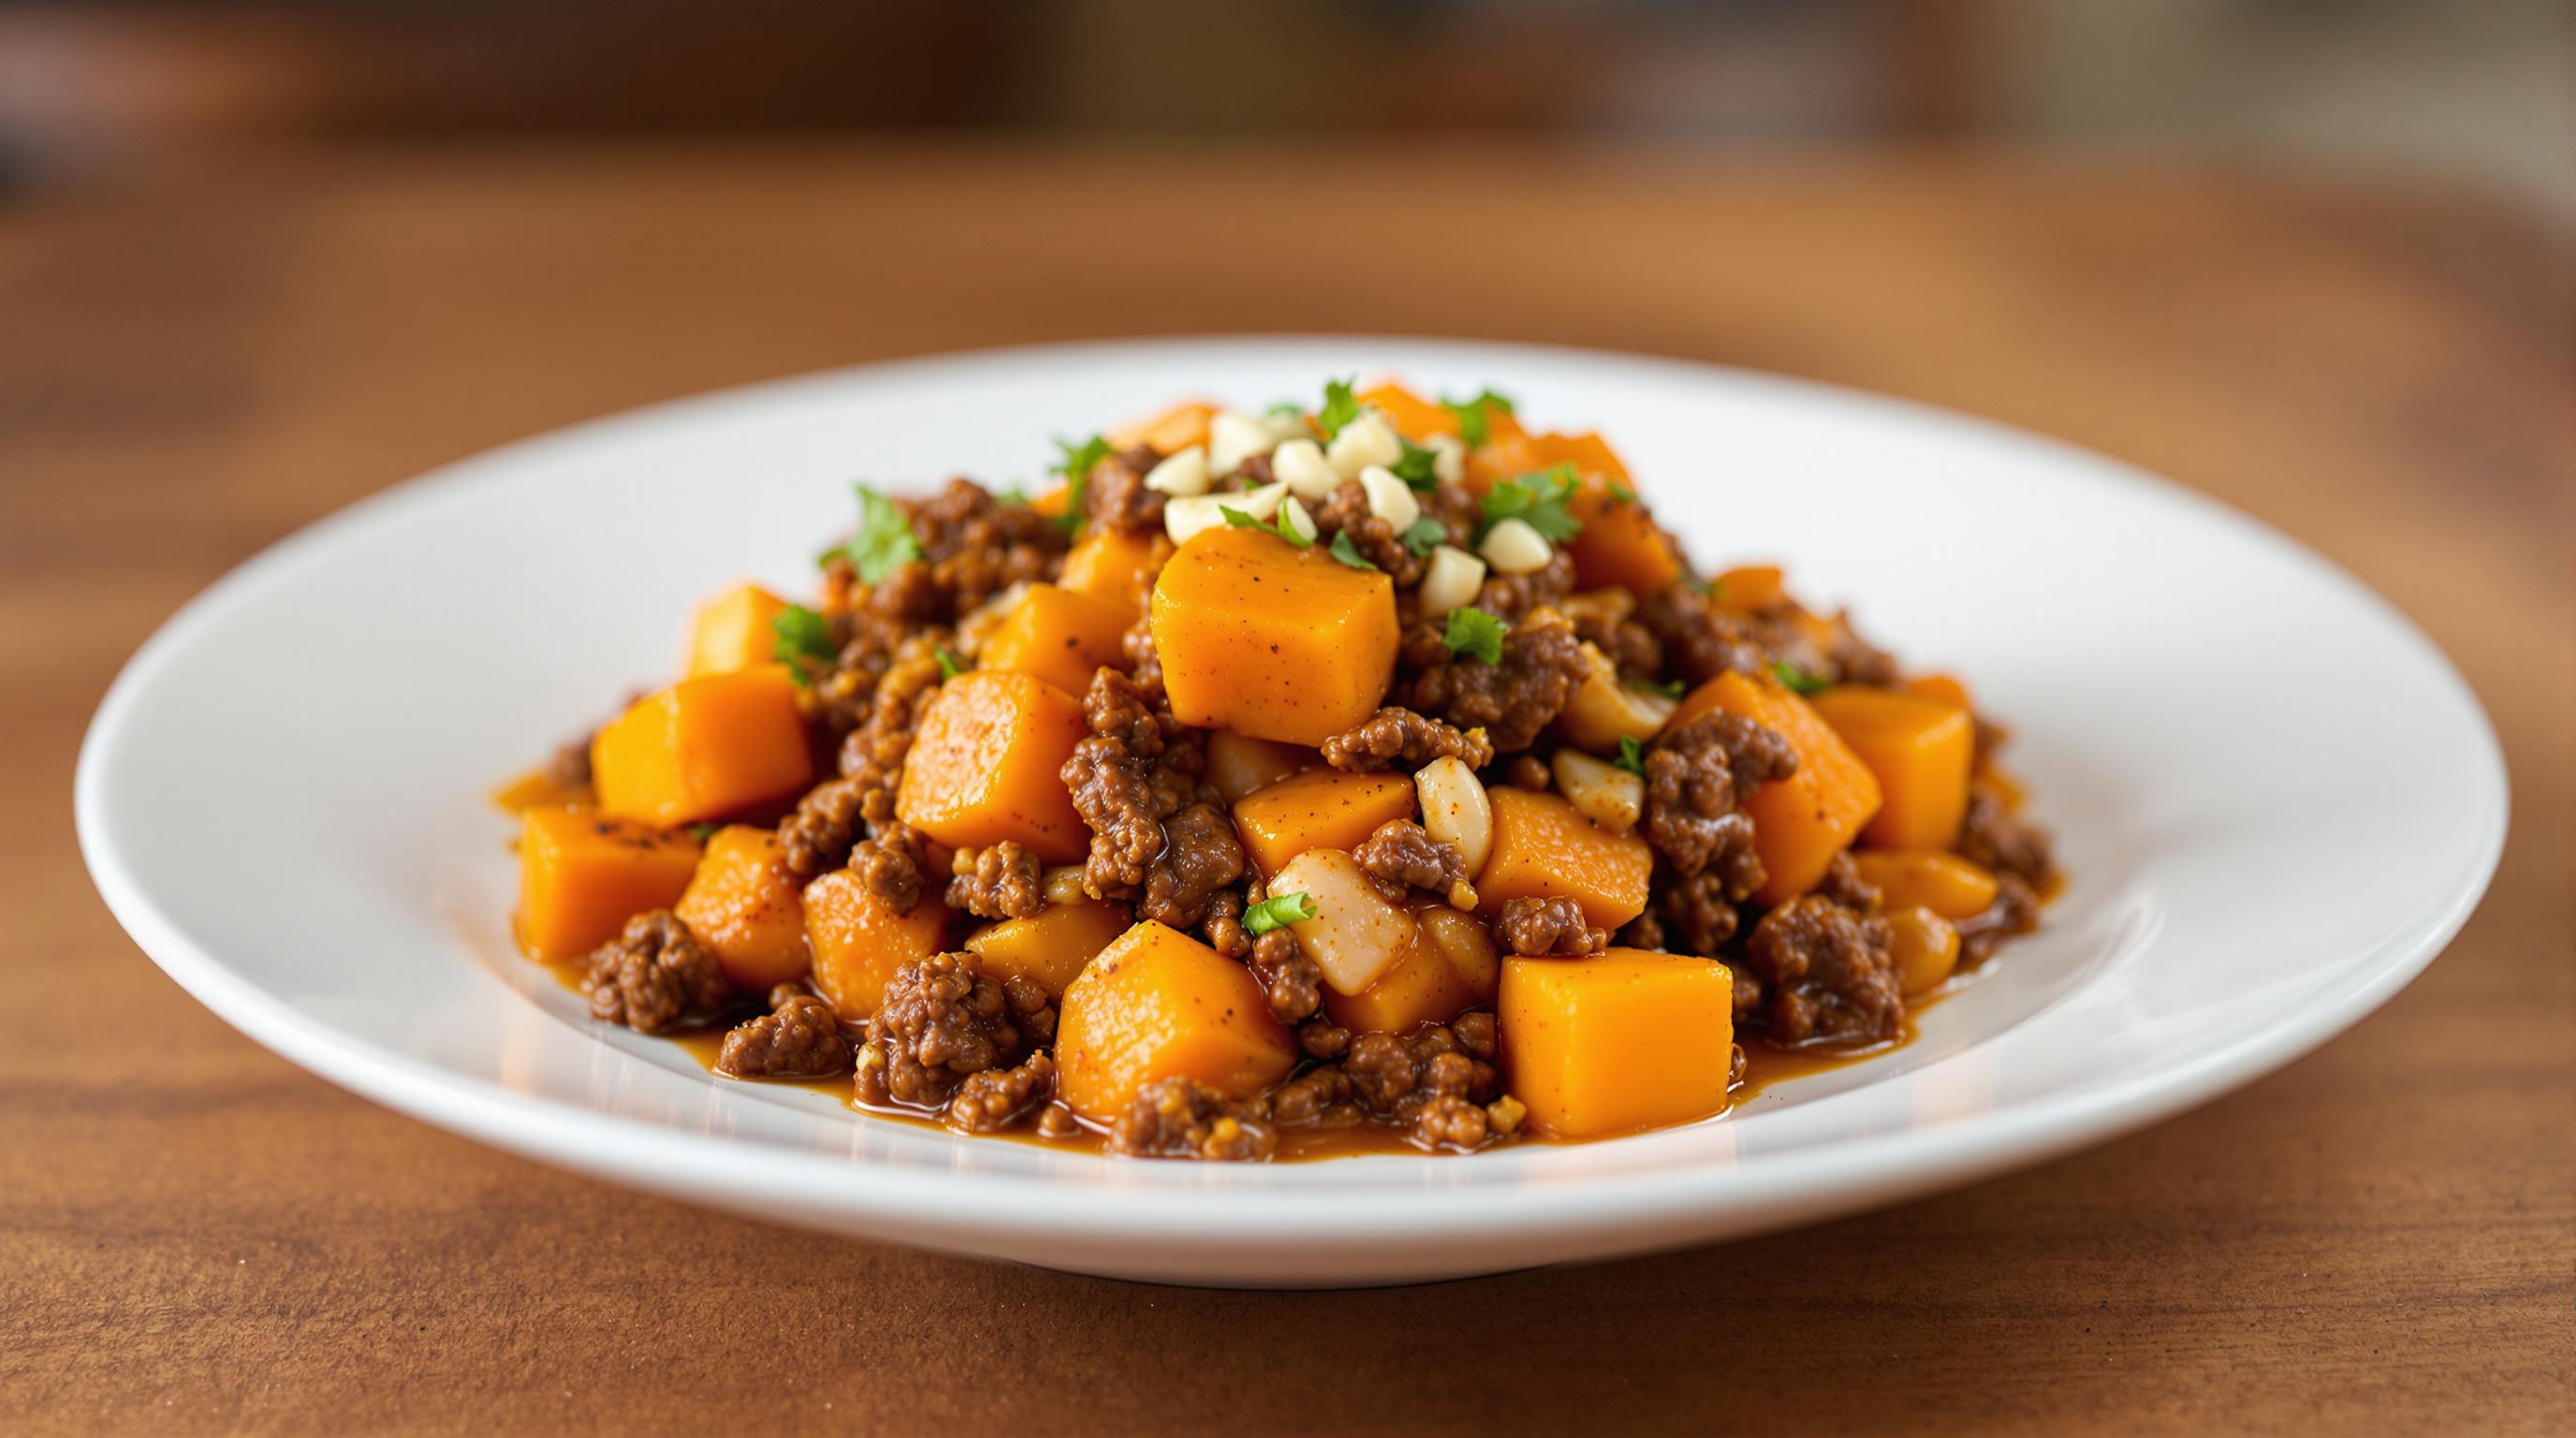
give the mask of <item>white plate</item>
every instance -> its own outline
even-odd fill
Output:
[[[1368,339],[1112,343],[971,355],[833,373],[658,407],[503,449],[370,499],[278,545],[195,600],[134,657],[95,718],[77,773],[78,826],[92,874],[123,924],[169,974],[228,1021],[296,1063],[386,1105],[514,1152],[625,1184],[828,1230],[1095,1273],[1190,1283],[1327,1286],[1456,1276],[1707,1241],[1881,1204],[2107,1139],[2234,1088],[2322,1043],[2398,991],[2459,928],[2492,873],[2506,823],[2506,784],[2489,725],[2442,655],[2382,600],[2294,544],[2177,487],[2056,443],[1900,403],[1687,364],[1549,349]],[[1250,404],[1316,393],[1323,376],[1391,372],[1451,393],[1494,383],[1543,426],[1605,428],[1702,563],[1779,556],[1805,594],[1853,602],[1869,632],[1913,663],[1957,670],[2020,734],[2014,750],[2073,879],[2039,936],[2010,948],[1990,976],[1923,1013],[1918,1040],[1893,1055],[1777,1087],[1719,1121],[1610,1143],[1260,1167],[1116,1161],[866,1119],[804,1089],[714,1083],[676,1047],[590,1024],[575,998],[511,950],[509,826],[482,796],[643,680],[672,670],[691,603],[742,576],[809,587],[811,550],[851,518],[850,479],[918,487],[962,471],[996,483],[1037,478],[1049,443],[1199,391]]]

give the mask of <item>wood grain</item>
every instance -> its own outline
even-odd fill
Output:
[[[1710,1429],[2084,1432],[2568,1431],[2576,1335],[2576,969],[2568,887],[2576,695],[2567,237],[2453,193],[2262,185],[2244,177],[1929,160],[1778,167],[1500,152],[1150,155],[768,149],[381,156],[189,175],[0,210],[0,795],[0,952],[15,1040],[0,1051],[0,1426],[17,1432],[867,1430]],[[2447,647],[2491,710],[2514,767],[2514,832],[2490,900],[2431,973],[2345,1039],[2244,1092],[2125,1142],[1957,1193],[1802,1232],[1656,1259],[1384,1293],[1273,1295],[1164,1291],[824,1240],[600,1187],[457,1141],[338,1093],[238,1038],[159,975],[114,926],[84,880],[67,816],[74,749],[121,659],[181,600],[265,543],[362,494],[483,446],[630,404],[813,367],[948,348],[1121,333],[1336,329],[1540,339],[1701,357],[1873,387],[2031,426],[2166,472],[2289,531],[2377,585]],[[1249,174],[1304,210],[1216,202]]]

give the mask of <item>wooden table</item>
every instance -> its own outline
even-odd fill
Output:
[[[0,209],[0,781],[0,956],[14,1041],[0,1047],[0,1426],[19,1431],[679,1429],[963,1431],[1600,1428],[2567,1431],[2576,1350],[2576,966],[2571,966],[2570,336],[2564,236],[2455,193],[2267,186],[2243,178],[1967,162],[1758,167],[1490,153],[1167,157],[775,150],[419,157],[239,168]],[[957,347],[1121,333],[1343,329],[1540,339],[1702,357],[1878,388],[2032,426],[2175,475],[2301,537],[2391,595],[2451,652],[2490,708],[2513,763],[2516,824],[2494,892],[2450,953],[2387,1009],[2313,1058],[2189,1117],[2083,1156],[1885,1213],[1677,1256],[1395,1292],[1284,1295],[1157,1290],[835,1242],[623,1192],[498,1155],[350,1098],[237,1037],[159,975],[108,919],[76,858],[67,805],[75,743],[112,672],[174,605],[265,543],[366,492],[491,443],[640,402],[803,369]]]

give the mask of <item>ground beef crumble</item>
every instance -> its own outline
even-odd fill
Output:
[[[1492,1134],[1512,1132],[1520,1123],[1518,1103],[1503,1099],[1494,1060],[1498,1032],[1493,1014],[1479,1011],[1466,1014],[1447,1025],[1434,1025],[1409,1035],[1366,1033],[1355,1037],[1341,1066],[1349,1081],[1351,1099],[1371,1114],[1409,1128],[1416,1143],[1425,1147],[1474,1148]]]
[[[1524,749],[1563,708],[1593,667],[1572,627],[1561,614],[1545,608],[1534,610],[1514,626],[1503,642],[1503,662],[1493,665],[1468,655],[1448,655],[1445,641],[1434,635],[1439,656],[1416,674],[1409,686],[1405,705],[1462,729],[1483,728],[1495,753]],[[1408,647],[1413,654],[1425,651],[1418,642]]]
[[[1902,999],[1885,919],[1861,914],[1823,894],[1810,893],[1774,908],[1757,923],[1745,949],[1745,961],[1768,992],[1767,1031],[1777,1042],[1798,1043],[1819,1039],[1876,1040],[1893,1036],[1902,1014]]]
[[[1255,1161],[1269,1158],[1276,1150],[1279,1136],[1259,1103],[1235,1103],[1185,1077],[1169,1077],[1148,1085],[1114,1121],[1106,1143],[1110,1152],[1136,1157],[1196,1159],[1210,1161]]]
[[[1491,924],[1496,941],[1509,953],[1524,956],[1566,955],[1575,956],[1601,952],[1609,942],[1605,930],[1590,925],[1579,903],[1569,896],[1554,895],[1543,897],[1516,897],[1505,902]]]
[[[1763,784],[1790,776],[1797,768],[1796,754],[1779,734],[1740,715],[1712,709],[1669,728],[1650,745],[1644,759],[1646,794],[1643,831],[1650,845],[1675,874],[1687,878],[1715,865],[1731,898],[1741,899],[1760,886],[1765,876],[1753,846],[1753,824],[1737,807]]]
[[[876,838],[860,842],[852,848],[847,866],[867,891],[879,897],[895,912],[908,912],[921,900],[926,882],[926,859],[924,842],[918,833],[899,822],[888,822]]]
[[[870,1024],[868,1037],[857,1058],[856,1093],[863,1103],[941,1107],[970,1075],[1012,1064],[1031,1045],[1052,1041],[1056,1014],[1044,991],[1020,976],[997,980],[983,972],[976,955],[958,951],[898,967]]]
[[[2045,883],[2053,867],[2053,846],[2045,830],[2020,820],[1994,790],[1982,784],[1973,786],[1956,849],[1963,858],[1999,875],[2009,874],[2036,888]]]
[[[951,907],[986,919],[1022,918],[1037,912],[1046,904],[1039,858],[1017,842],[1005,840],[985,849],[958,849],[954,855],[944,901]]]
[[[1454,757],[1479,770],[1491,762],[1495,751],[1482,729],[1461,730],[1454,726],[1402,707],[1386,706],[1355,727],[1326,739],[1320,749],[1327,764],[1347,772],[1375,771],[1394,766],[1417,768],[1441,757]]]
[[[1164,822],[1192,803],[1212,801],[1200,780],[1205,758],[1194,732],[1171,717],[1133,677],[1105,668],[1097,672],[1085,697],[1085,718],[1091,734],[1080,742],[1060,772],[1077,812],[1093,832],[1084,872],[1086,889],[1095,898],[1134,898],[1165,851],[1168,843]],[[1184,907],[1193,877],[1204,869],[1181,872],[1176,862],[1168,898]],[[1213,862],[1213,856],[1195,855],[1196,860]]]
[[[1301,951],[1294,936],[1285,929],[1274,929],[1252,941],[1250,966],[1264,987],[1271,1013],[1283,1023],[1296,1024],[1315,1014],[1321,1006],[1322,970]]]
[[[771,993],[771,1012],[744,1022],[725,1034],[716,1066],[718,1072],[738,1078],[824,1077],[841,1073],[850,1067],[852,1048],[828,1002],[796,986],[782,985]]]
[[[1474,893],[1467,885],[1465,860],[1455,846],[1433,838],[1419,824],[1407,819],[1392,819],[1381,825],[1353,851],[1353,857],[1364,871],[1399,888],[1419,888],[1438,894],[1462,908],[1472,906]]]
[[[713,953],[668,909],[655,909],[630,918],[619,937],[592,953],[587,962],[585,985],[594,1019],[625,1025],[643,1033],[661,1033],[687,1020],[710,1017],[725,1004],[730,989]]]

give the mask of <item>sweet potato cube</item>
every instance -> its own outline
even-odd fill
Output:
[[[603,811],[665,827],[712,819],[797,793],[813,775],[804,725],[796,704],[794,683],[784,666],[766,664],[691,678],[641,698],[597,733],[591,745],[594,782]]]
[[[1488,790],[1493,812],[1493,842],[1490,856],[1475,882],[1481,911],[1496,914],[1508,899],[1565,895],[1575,899],[1592,925],[1613,930],[1644,912],[1654,858],[1645,840],[1634,833],[1615,833],[1593,824],[1561,796],[1499,786]]]
[[[1237,803],[1249,795],[1290,776],[1322,765],[1321,757],[1315,750],[1218,730],[1206,736],[1207,778],[1229,804]]]
[[[954,913],[934,896],[924,895],[909,911],[896,911],[889,902],[869,889],[858,875],[844,868],[815,879],[803,893],[806,938],[811,952],[813,985],[844,1022],[861,1023],[873,1016],[897,968],[945,952]]]
[[[1341,565],[1319,545],[1297,547],[1263,530],[1229,527],[1202,532],[1183,544],[1158,576],[1151,602],[1152,631],[1173,711],[1184,723],[1313,747],[1367,717],[1379,706],[1391,681],[1398,642],[1392,580],[1386,573]]]
[[[1863,842],[1881,849],[1946,849],[1957,837],[1967,804],[1974,757],[1974,724],[1965,706],[1918,694],[1845,684],[1818,695],[1811,704],[1876,777],[1883,796],[1881,806],[1862,831]]]
[[[1030,979],[1052,996],[1059,996],[1090,960],[1125,932],[1133,920],[1127,906],[1119,903],[1087,900],[1068,904],[1052,904],[1031,915],[997,921],[968,936],[964,946],[982,959],[985,971],[998,979],[1014,975]]]
[[[1732,613],[1750,614],[1779,603],[1786,598],[1783,569],[1773,565],[1738,566],[1723,572],[1714,581],[1715,599],[1720,608]]]
[[[1997,898],[1998,884],[1994,875],[1958,855],[1940,850],[1857,850],[1852,856],[1861,879],[1881,890],[1886,910],[1923,907],[1950,921],[1964,920],[1983,914]]]
[[[1334,1023],[1355,1032],[1407,1033],[1427,1023],[1445,1022],[1471,1007],[1493,1003],[1499,975],[1499,961],[1484,925],[1473,917],[1438,904],[1416,910],[1416,937],[1374,983],[1354,996],[1326,987],[1323,993],[1324,1010]]]
[[[1099,666],[1123,664],[1122,637],[1133,620],[1133,611],[1121,609],[1116,603],[1049,584],[1031,584],[986,641],[979,660],[981,669],[1030,673],[1075,696],[1086,692]]]
[[[898,816],[933,839],[956,848],[982,848],[1007,840],[1019,842],[1048,862],[1072,862],[1087,853],[1088,834],[1059,772],[1087,731],[1078,701],[1057,686],[1025,673],[977,669],[943,683],[919,725],[897,798]]]
[[[1309,849],[1281,868],[1268,885],[1272,897],[1301,892],[1308,897],[1314,915],[1288,925],[1304,955],[1319,968],[1327,988],[1345,995],[1358,994],[1377,982],[1415,940],[1417,927],[1410,914],[1385,900],[1350,853],[1336,849]]]
[[[1084,536],[1067,553],[1058,581],[1062,588],[1119,605],[1130,618],[1143,612],[1157,575],[1174,550],[1169,538],[1161,534],[1139,534],[1102,528]]]
[[[757,585],[746,583],[730,588],[701,606],[694,617],[687,675],[691,677],[730,672],[774,661],[777,638],[772,621],[788,607],[787,601]]]
[[[1378,410],[1401,435],[1420,444],[1437,435],[1459,436],[1460,431],[1459,416],[1445,406],[1420,397],[1402,385],[1390,380],[1359,391],[1355,397],[1362,405]]]
[[[1158,922],[1139,922],[1099,954],[1064,991],[1056,1044],[1059,1095],[1075,1111],[1098,1122],[1112,1121],[1150,1082],[1183,1076],[1230,1098],[1247,1098],[1285,1077],[1297,1059],[1292,1033],[1270,1014],[1263,990],[1245,966]]]
[[[755,993],[804,977],[811,965],[798,879],[785,865],[781,847],[772,830],[735,824],[713,834],[674,912],[713,953],[730,981],[739,989]]]
[[[587,810],[531,807],[522,813],[520,842],[521,886],[515,928],[522,947],[532,958],[556,960],[578,957],[614,938],[633,914],[674,904],[686,887],[699,859],[698,845],[686,836]]]
[[[1123,449],[1142,443],[1167,456],[1187,447],[1206,444],[1211,420],[1220,407],[1209,401],[1186,401],[1175,405],[1153,418],[1113,430],[1107,438],[1114,448]]]
[[[1503,1072],[1509,1092],[1527,1106],[1529,1125],[1541,1133],[1570,1138],[1600,1137],[1705,1118],[1727,1108],[1733,1037],[1730,971],[1723,964],[1699,957],[1614,948],[1583,958],[1511,958],[1504,960],[1497,1010]]]
[[[1808,702],[1768,676],[1758,680],[1730,670],[1703,684],[1686,697],[1672,719],[1676,725],[1712,708],[1740,714],[1781,734],[1799,758],[1795,774],[1764,785],[1741,805],[1755,823],[1755,848],[1768,877],[1753,897],[1772,906],[1811,890],[1822,879],[1834,856],[1848,847],[1881,806],[1881,791],[1874,773]]]
[[[1415,785],[1405,776],[1389,773],[1350,773],[1329,769],[1313,769],[1268,784],[1233,804],[1233,817],[1248,854],[1264,875],[1274,873],[1299,854],[1314,849],[1353,850],[1384,822],[1412,817],[1416,808]]]

